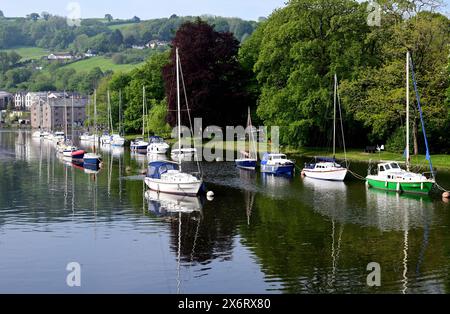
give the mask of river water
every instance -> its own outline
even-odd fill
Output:
[[[216,194],[213,200],[169,196],[146,191],[140,171],[148,161],[146,155],[133,155],[126,149],[102,149],[103,165],[99,172],[89,171],[57,158],[53,144],[33,138],[26,132],[0,131],[0,293],[87,293],[91,292],[164,293],[450,293],[450,206],[437,195],[430,197],[407,196],[367,189],[364,183],[355,179],[340,183],[302,179],[299,175],[289,178],[268,176],[236,169],[231,162],[202,163],[207,188]],[[366,266],[372,262],[379,263],[381,286],[367,286],[367,278],[371,271]],[[80,286],[69,287],[66,279],[73,269],[67,267],[72,261],[80,265]],[[437,177],[441,185],[450,187],[450,173],[440,172]],[[351,163],[352,170],[363,175],[367,172],[367,164]],[[305,160],[297,158],[297,164],[302,165]]]

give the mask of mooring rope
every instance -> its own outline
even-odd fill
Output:
[[[450,192],[450,190],[448,190],[439,185],[436,181],[435,184],[435,185],[440,191],[445,192]]]
[[[348,168],[348,172],[352,175],[357,179],[364,181],[366,181],[366,178],[354,172],[349,169]]]

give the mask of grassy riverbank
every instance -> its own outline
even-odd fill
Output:
[[[379,153],[365,153],[363,149],[348,149],[346,156],[349,161],[374,162],[381,160],[388,160],[403,161],[404,157],[401,154],[383,151]],[[279,151],[290,155],[306,157],[325,156],[332,156],[332,150],[321,148],[310,148],[304,147],[300,148],[282,147]],[[223,141],[213,142],[207,141],[203,143],[203,148],[211,149],[214,147],[222,147],[225,151],[229,148],[234,151],[238,151],[238,144],[242,144],[242,142],[236,141],[235,142]],[[434,168],[450,170],[450,155],[439,154],[441,155],[432,155],[432,160]],[[411,156],[411,161],[413,166],[419,166],[425,168],[429,167],[424,155],[419,155],[417,156]],[[257,146],[258,152],[272,151],[269,143],[267,149],[263,146]],[[341,159],[345,157],[343,151],[336,152],[336,158]],[[126,140],[131,140],[142,135],[126,135]],[[165,139],[170,144],[175,143],[175,139]],[[248,150],[248,141],[246,144]]]
[[[350,149],[347,153],[347,159],[351,161],[374,162],[381,160],[390,160],[403,161],[404,157],[401,154],[389,152],[371,153],[373,154],[365,153],[363,149]],[[331,156],[332,152],[328,150],[317,148],[299,148],[297,149],[289,148],[283,151],[290,154],[291,154],[309,157],[320,156]],[[431,155],[434,168],[443,168],[450,171],[450,155],[442,155]],[[411,156],[411,162],[413,166],[428,167],[428,162],[425,158],[425,155],[420,155],[416,156]],[[345,156],[343,152],[336,152],[336,158],[340,159],[344,159]]]

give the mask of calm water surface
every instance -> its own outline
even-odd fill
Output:
[[[202,164],[208,189],[215,192],[215,200],[168,196],[147,191],[139,174],[148,161],[146,155],[133,155],[125,149],[102,150],[104,165],[98,173],[87,171],[57,158],[53,145],[45,141],[31,138],[30,133],[2,131],[0,135],[0,292],[51,292],[74,293],[101,292],[176,293],[450,293],[450,204],[443,202],[439,196],[421,197],[404,196],[367,189],[363,182],[356,180],[340,183],[309,180],[296,176],[292,179],[268,176],[236,169],[232,163],[206,163]],[[69,288],[66,283],[66,265],[77,261],[81,266],[81,287]],[[369,272],[365,268],[370,261],[381,264],[381,287],[367,287],[366,278]],[[438,178],[442,186],[450,186],[450,174],[441,171]],[[366,174],[367,165],[352,163],[352,169],[361,174]],[[298,165],[305,161],[297,158]],[[178,208],[184,212],[172,212]]]

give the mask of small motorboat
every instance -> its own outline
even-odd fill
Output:
[[[150,139],[149,144],[147,148],[147,153],[150,154],[166,154],[168,150],[170,147],[164,140],[164,139],[158,136],[151,136]]]
[[[295,167],[295,162],[286,158],[288,157],[284,154],[276,153],[266,153],[263,157],[261,164],[261,172],[266,173],[278,175],[293,175]]]

